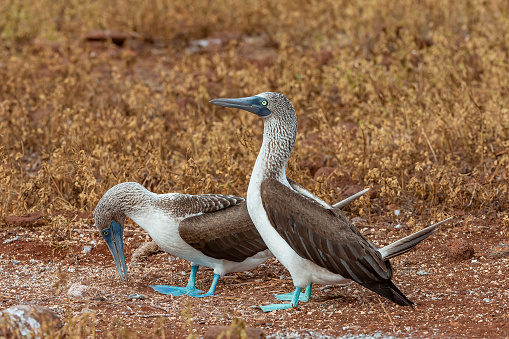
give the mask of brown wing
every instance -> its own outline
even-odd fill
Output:
[[[411,305],[410,301],[404,296],[390,280],[393,274],[392,267],[389,261],[384,261],[380,253],[348,220],[339,209],[326,209],[310,199],[294,191],[276,180],[268,178],[263,180],[261,187],[261,194],[263,206],[272,225],[283,238],[297,254],[332,272],[355,281],[360,284],[402,305]]]
[[[246,202],[242,201],[237,205],[233,205],[214,212],[205,213],[200,215],[188,218],[182,221],[179,226],[179,233],[183,240],[191,246],[209,256],[218,259],[224,259],[236,262],[242,262],[247,258],[267,249],[267,247],[252,222],[247,210]]]

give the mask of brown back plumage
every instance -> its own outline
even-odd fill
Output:
[[[179,233],[183,240],[191,246],[209,256],[218,259],[224,259],[236,262],[241,262],[257,253],[268,249],[252,222],[247,209],[246,202],[242,201],[235,205],[213,212],[206,213],[183,220],[179,226]]]
[[[275,179],[265,178],[261,185],[261,195],[264,208],[272,225],[281,236],[297,254],[330,271],[352,280],[381,295],[401,305],[412,305],[412,302],[408,300],[390,280],[393,274],[392,266],[388,260],[384,261],[380,253],[348,220],[339,209],[325,209],[313,200],[295,192]]]

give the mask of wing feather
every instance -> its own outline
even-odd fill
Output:
[[[250,257],[258,253],[267,249],[267,247],[251,220],[248,213],[246,204],[243,198],[239,198],[243,200],[237,202],[233,200],[221,200],[209,199],[210,212],[187,218],[182,221],[179,226],[179,233],[183,240],[191,246],[208,256],[218,259],[223,259],[237,262],[241,262]],[[221,206],[223,208],[216,209]]]
[[[326,209],[314,200],[296,192],[274,179],[267,178],[262,181],[261,188],[261,195],[264,209],[272,225],[278,233],[298,255],[332,272],[354,281],[402,305],[412,305],[412,302],[405,297],[390,280],[393,274],[392,266],[388,260],[384,260],[379,252],[348,220],[339,209]]]

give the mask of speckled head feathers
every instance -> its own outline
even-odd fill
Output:
[[[264,92],[255,96],[261,97],[267,100],[267,107],[271,114],[267,117],[276,116],[279,118],[287,118],[291,116],[295,116],[295,111],[293,106],[289,99],[285,95],[281,93],[271,92]]]
[[[262,175],[278,178],[286,181],[286,166],[294,146],[297,132],[297,119],[295,110],[289,99],[284,95],[280,93],[270,92],[264,92],[257,95],[243,98],[225,99],[216,99],[209,101],[217,105],[245,110],[260,116],[263,120],[264,126],[263,144],[256,164],[262,166],[264,174]]]
[[[100,200],[94,211],[94,224],[100,232],[105,229],[110,227],[111,222],[114,221],[123,227],[126,216],[124,208],[140,203],[139,199],[140,193],[146,194],[148,191],[141,185],[135,182],[126,182],[114,186],[107,191]]]

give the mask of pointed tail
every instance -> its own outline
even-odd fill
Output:
[[[449,218],[444,220],[431,226],[425,228],[419,231],[397,241],[391,244],[380,249],[379,250],[384,260],[387,260],[400,255],[407,252],[413,248],[423,240],[430,236],[437,231],[439,226],[454,217]]]
[[[398,288],[392,281],[388,280],[381,283],[363,284],[362,285],[367,288],[380,295],[394,302],[399,305],[404,306],[410,306],[413,308],[414,303],[407,298]]]

